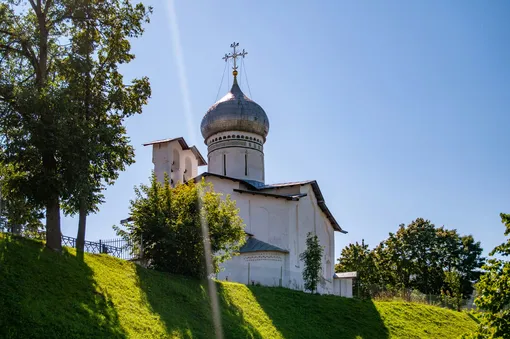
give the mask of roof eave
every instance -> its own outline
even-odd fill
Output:
[[[256,195],[260,195],[270,197],[278,198],[287,200],[292,201],[299,201],[299,199],[304,196],[303,195],[295,196],[288,196],[275,194],[271,193],[267,193],[256,191],[249,190],[233,189],[233,191],[240,193],[244,193]]]
[[[248,253],[265,252],[274,252],[287,254],[290,252],[286,250],[278,250],[272,249],[270,250],[247,250],[242,252],[238,252],[241,254]]]
[[[179,142],[180,146],[181,146],[182,150],[191,150],[195,157],[198,162],[198,167],[202,166],[207,165],[207,163],[196,146],[189,146],[183,137],[176,137],[178,138],[173,138],[157,140],[143,144],[143,146],[155,145],[156,144],[167,143],[175,141]]]

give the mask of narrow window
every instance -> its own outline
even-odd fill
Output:
[[[244,160],[245,164],[245,176],[249,175],[248,174],[247,163],[248,153],[245,153],[245,160],[244,158],[245,162]]]
[[[223,154],[223,175],[227,176],[226,175],[226,154]]]

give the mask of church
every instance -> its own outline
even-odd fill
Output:
[[[306,248],[306,238],[309,231],[317,235],[323,248],[322,273],[318,289],[319,293],[352,297],[352,283],[355,273],[334,273],[335,255],[335,232],[346,233],[329,210],[316,180],[270,184],[265,184],[264,147],[269,131],[269,119],[263,108],[244,94],[237,81],[238,73],[236,59],[246,55],[246,51],[237,52],[238,43],[232,43],[233,53],[224,56],[224,61],[233,60],[233,83],[229,92],[209,108],[201,121],[201,132],[207,147],[207,162],[195,146],[189,146],[182,137],[159,140],[144,144],[152,147],[154,171],[159,181],[163,181],[165,173],[169,174],[172,186],[190,180],[202,180],[212,183],[215,191],[231,197],[235,201],[245,225],[246,243],[240,248],[240,253],[221,265],[222,269],[216,279],[267,286],[280,286],[298,290],[304,290],[303,271],[304,265],[299,256]],[[207,171],[197,174],[200,166],[207,166]]]

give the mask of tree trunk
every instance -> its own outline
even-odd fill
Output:
[[[46,178],[50,178],[48,185],[48,197],[46,201],[46,247],[56,251],[60,252],[62,248],[61,243],[62,233],[61,235],[60,214],[60,202],[58,186],[53,182],[51,180],[56,180],[57,164],[55,158],[54,153],[50,152],[46,152],[43,156],[43,162],[44,174]]]
[[[41,111],[41,119],[47,136],[50,143],[43,152],[42,159],[43,171],[48,184],[48,197],[46,201],[46,247],[59,252],[62,250],[61,242],[62,237],[60,225],[60,198],[59,185],[54,181],[58,180],[57,175],[57,162],[55,158],[56,150],[56,146],[54,138],[55,124],[54,112],[46,106]],[[48,69],[48,41],[49,37],[47,17],[46,18],[47,11],[43,9],[42,2],[37,0],[37,4],[32,1],[29,1],[37,17],[40,37],[38,45],[39,49],[37,66],[35,70],[36,75],[35,80],[39,95],[42,95],[47,84]],[[50,0],[47,0],[44,6],[46,10],[51,4]]]
[[[60,203],[58,195],[48,199],[46,206],[46,247],[59,252],[62,250],[61,241],[62,236],[60,226]]]
[[[85,199],[82,198],[80,201],[79,212],[79,220],[77,238],[76,244],[76,248],[78,252],[84,252],[84,251],[86,228],[87,208]]]
[[[89,2],[86,2],[86,14],[87,22],[86,20],[87,43],[87,67],[85,81],[85,96],[84,101],[85,111],[84,118],[86,123],[90,117],[91,86],[91,62],[90,39],[90,13]],[[87,199],[88,195],[88,187],[84,188],[81,188],[79,204],[79,220],[76,246],[77,252],[83,253],[84,251],[86,228],[86,222],[88,211]],[[88,184],[88,168],[89,164],[88,160],[83,161],[83,166],[82,170],[85,176],[85,180]],[[84,128],[88,128],[87,122]],[[90,140],[86,140],[87,145]],[[89,145],[86,146],[88,149]]]
[[[14,234],[20,235],[21,233],[22,226],[19,224],[12,224],[11,228],[11,232]]]

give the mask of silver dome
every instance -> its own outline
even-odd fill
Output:
[[[267,116],[262,107],[249,98],[243,93],[238,85],[235,79],[231,91],[212,106],[209,109],[203,118],[201,124],[201,132],[205,141],[211,136],[219,132],[234,131],[241,131],[254,133],[263,137],[264,142],[269,130],[269,121]]]

